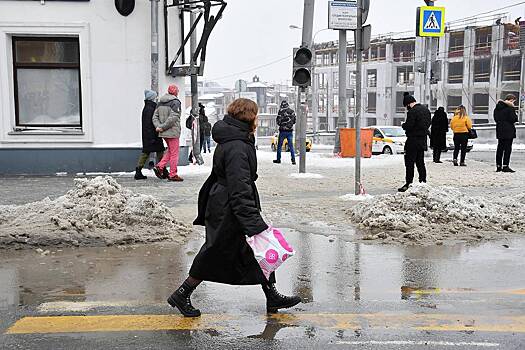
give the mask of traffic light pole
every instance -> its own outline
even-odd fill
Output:
[[[337,125],[340,126],[344,125],[348,128],[347,112],[348,114],[347,99],[347,87],[346,82],[347,60],[347,30],[339,30],[339,73],[338,71],[339,77],[338,82],[339,86],[338,90],[339,94],[338,99],[339,103],[338,114],[339,117]]]
[[[359,195],[361,192],[361,116],[362,94],[362,68],[363,26],[363,4],[362,0],[357,0],[357,28],[355,32],[355,42],[357,54],[356,63],[356,108],[355,119],[356,137],[355,174],[355,195]]]
[[[306,140],[307,118],[306,98],[307,94],[307,87],[299,87],[299,94],[298,116],[299,120],[299,145],[298,149],[300,154],[299,163],[299,173],[306,173]],[[303,24],[302,29],[302,47],[306,47],[310,49],[312,45],[314,10],[314,0],[304,0]]]
[[[190,50],[191,56],[190,65],[192,69],[192,73],[190,77],[192,102],[192,106],[191,113],[194,117],[194,121],[192,131],[192,150],[193,156],[197,164],[200,165],[204,164],[204,161],[200,152],[201,145],[200,144],[200,136],[198,96],[198,76],[195,67],[196,67],[196,63],[194,59],[194,54],[197,48],[197,41],[196,32],[194,31],[191,36],[190,41]],[[194,12],[190,12],[190,26],[193,26],[196,20],[196,16]]]

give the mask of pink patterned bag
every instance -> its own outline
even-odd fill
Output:
[[[282,263],[295,254],[294,250],[285,239],[281,231],[270,226],[268,229],[256,235],[246,238],[248,244],[253,250],[255,257],[261,268],[266,278],[269,279],[270,274],[276,270]]]

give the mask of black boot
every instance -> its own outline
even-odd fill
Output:
[[[285,296],[279,293],[276,288],[275,284],[271,283],[273,284],[262,285],[263,290],[266,296],[267,302],[267,312],[274,313],[278,311],[278,309],[287,308],[293,307],[301,302],[301,298],[297,296]]]
[[[190,297],[195,288],[190,286],[186,281],[168,298],[167,302],[173,307],[176,308],[186,317],[197,317],[201,316],[200,310],[194,308],[191,303]]]
[[[410,183],[407,183],[400,188],[398,188],[398,192],[405,192],[409,189],[410,185]]]
[[[134,177],[135,180],[144,180],[148,178],[142,174],[142,168],[138,167],[136,167],[135,172],[136,170]]]
[[[500,171],[507,173],[515,173],[515,171],[508,166],[503,166],[502,170]]]

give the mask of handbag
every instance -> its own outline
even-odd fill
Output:
[[[468,139],[476,139],[478,137],[477,134],[476,130],[472,128],[468,130]]]
[[[191,130],[192,128],[192,126],[194,118],[191,114],[186,118],[185,125],[187,126],[185,127]]]
[[[255,257],[263,273],[268,280],[270,275],[270,274],[276,270],[282,263],[295,254],[294,250],[284,237],[281,231],[270,226],[268,229],[256,235],[246,238],[248,245],[252,248]]]

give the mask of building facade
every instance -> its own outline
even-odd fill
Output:
[[[464,105],[475,124],[493,123],[492,113],[498,100],[510,92],[520,97],[521,59],[519,44],[519,26],[509,23],[449,30],[439,41],[436,56],[437,62],[433,67],[433,76],[431,87],[431,111],[442,105],[450,114],[460,105]],[[363,53],[361,125],[400,125],[405,119],[406,111],[402,103],[404,91],[413,94],[418,101],[424,101],[425,76],[424,72],[425,52],[424,41],[420,38],[401,38],[383,37],[373,41],[369,50]],[[314,129],[313,122],[317,120],[316,131],[333,131],[339,126],[354,125],[355,111],[356,54],[353,46],[347,48],[347,69],[348,121],[338,121],[338,42],[319,43],[315,47],[315,63],[312,93],[317,94],[318,105],[310,107],[308,124],[310,130]],[[317,107],[317,119],[311,112]]]
[[[23,1],[7,0],[0,3],[0,174],[35,174],[120,171],[133,169],[141,147],[141,112],[144,102],[143,90],[150,88],[151,64],[150,1],[137,1],[132,13],[124,17],[117,11],[114,1],[102,0],[78,1]],[[166,63],[174,57],[180,43],[178,8],[170,9],[166,18],[168,31],[165,30],[162,4],[159,8],[159,83],[160,95],[165,92],[169,84],[178,84],[184,97],[184,80],[166,75]],[[170,46],[165,51],[165,43]]]

